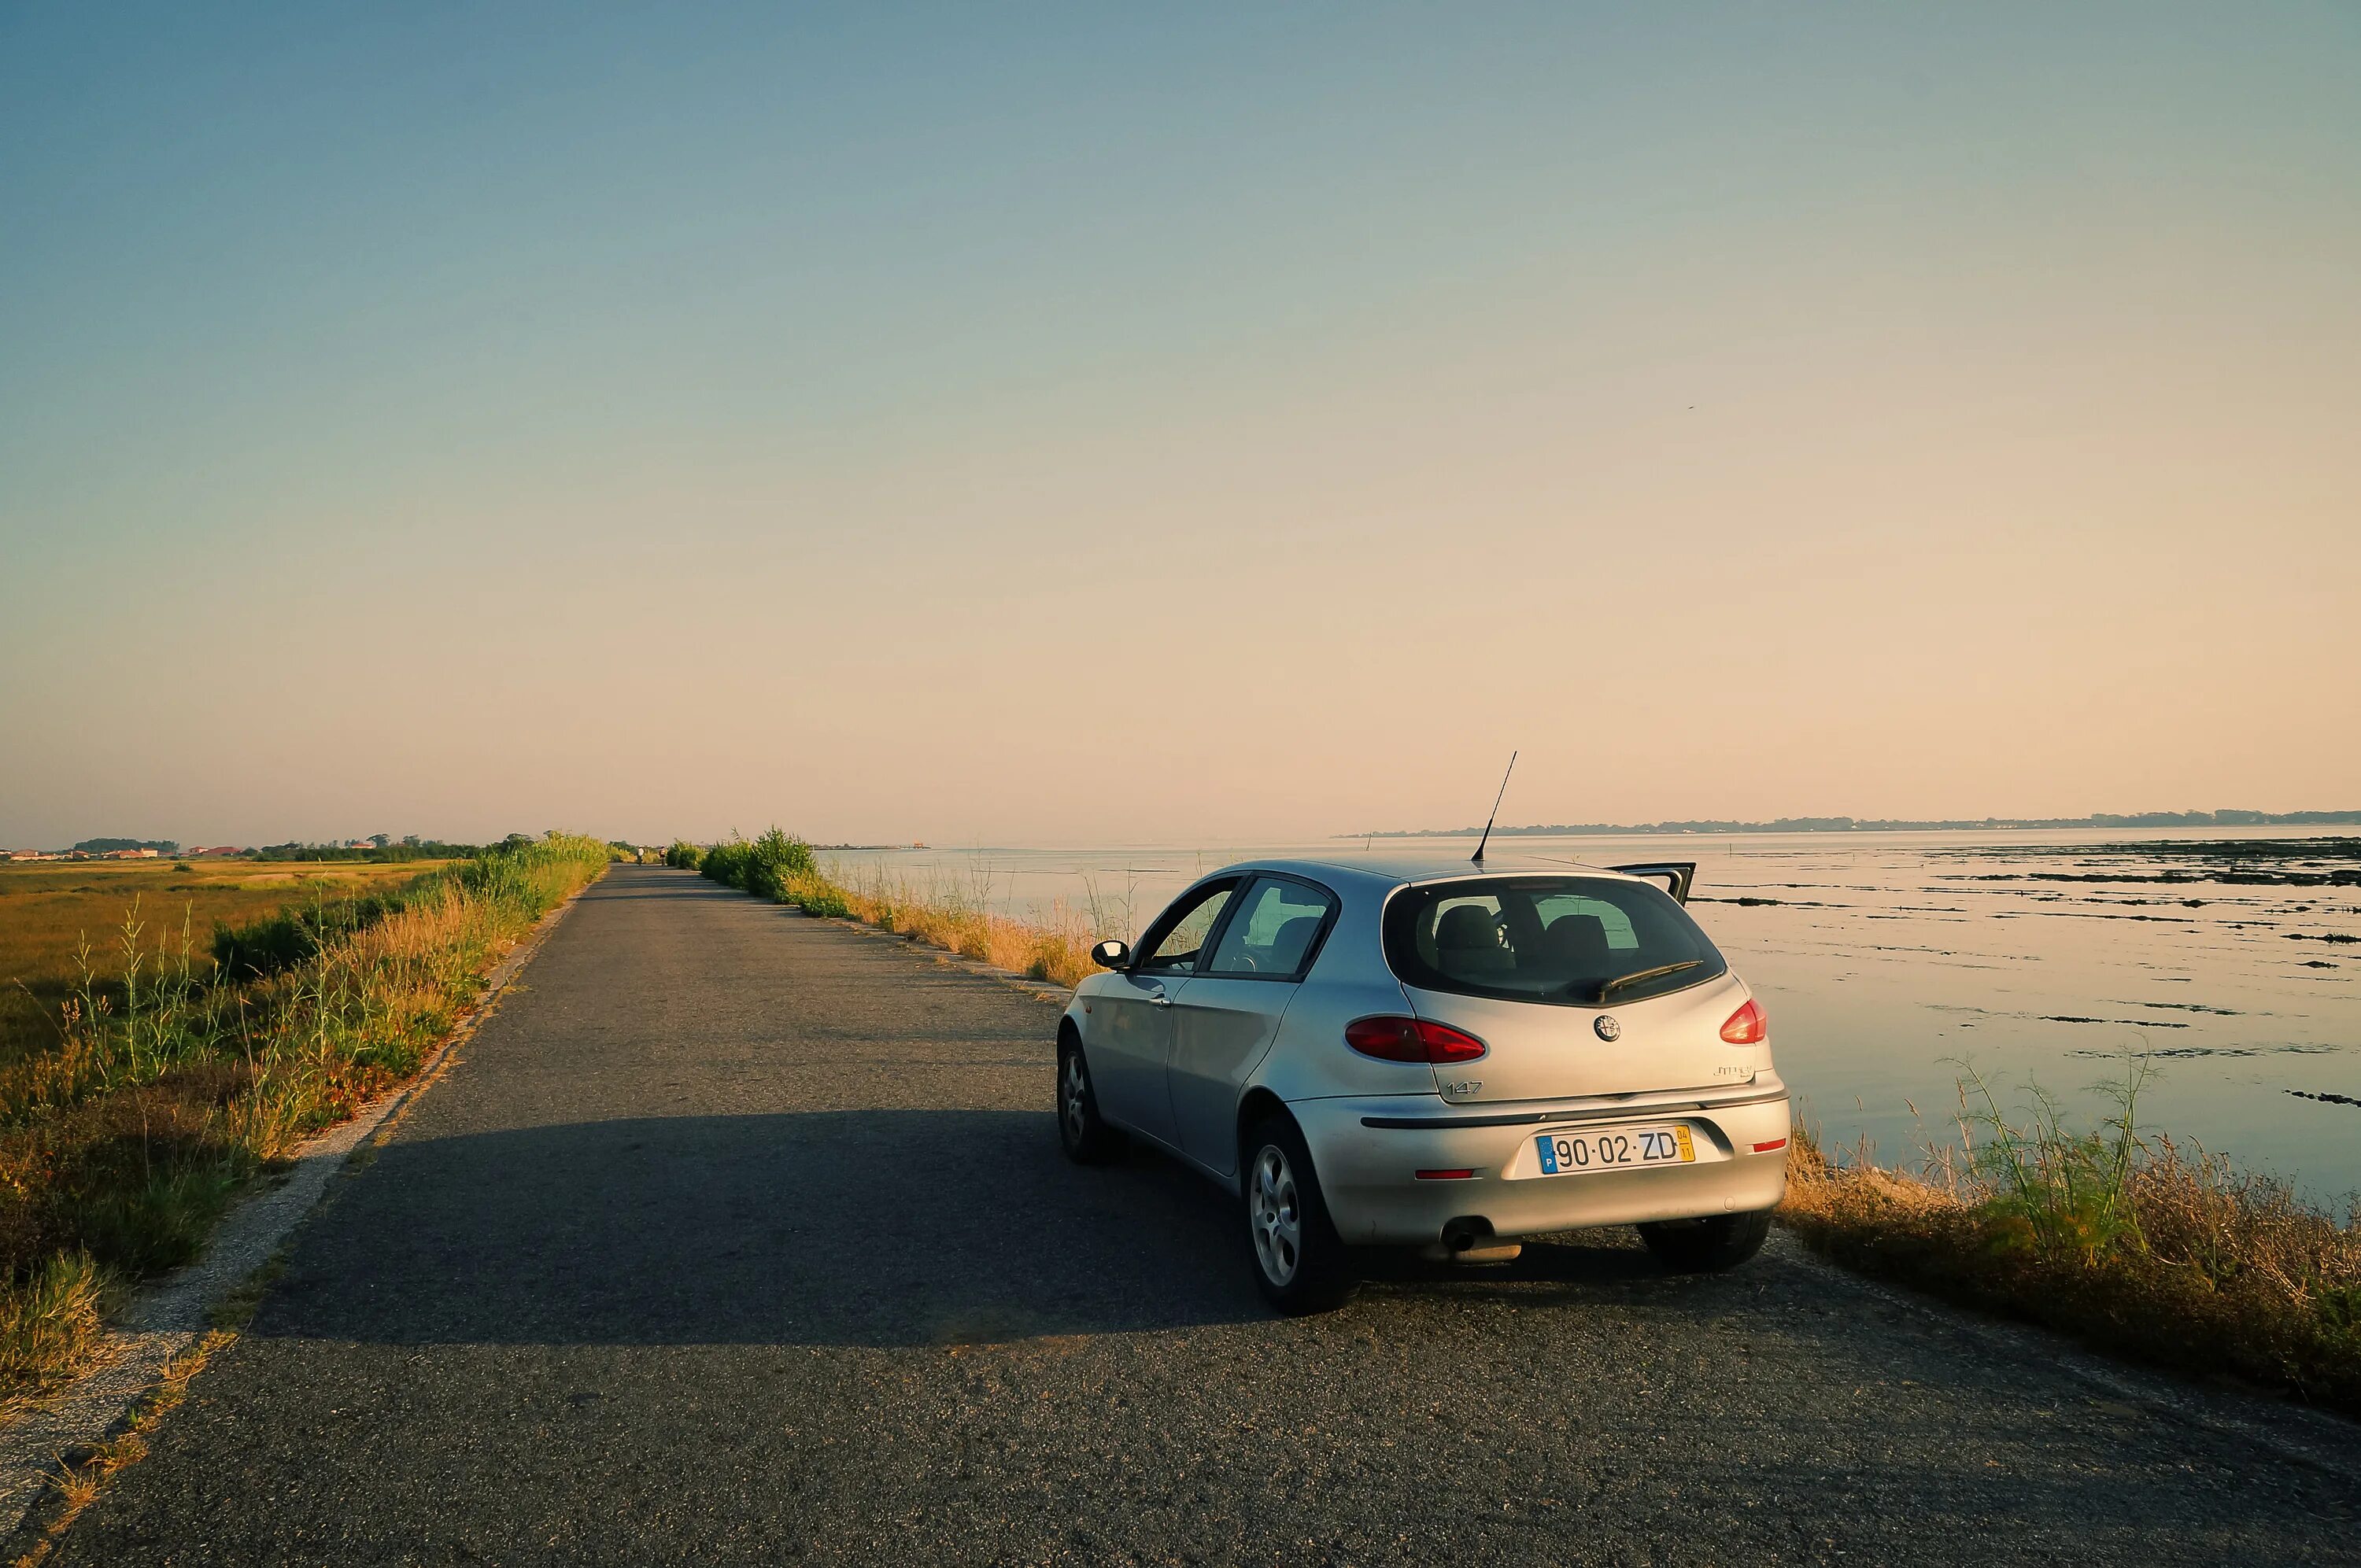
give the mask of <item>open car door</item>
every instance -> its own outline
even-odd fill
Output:
[[[1677,904],[1686,905],[1696,872],[1696,862],[1652,862],[1613,866],[1607,869],[1625,874],[1666,882],[1668,892]]]

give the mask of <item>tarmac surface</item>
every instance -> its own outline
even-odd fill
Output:
[[[619,868],[582,897],[451,1069],[304,1226],[255,1318],[60,1543],[54,1563],[1475,1563],[2361,1562],[2361,1428],[2159,1377],[2151,1400],[2079,1376],[2059,1341],[1975,1328],[1779,1248],[1730,1277],[1668,1277],[1626,1232],[1567,1235],[1486,1270],[1397,1266],[1334,1315],[1276,1321],[1253,1289],[1233,1201],[1153,1155],[1092,1170],[1061,1158],[1051,1116],[1055,1005],[890,940],[654,868]],[[2297,1449],[2256,1437],[2281,1419],[2310,1435]]]

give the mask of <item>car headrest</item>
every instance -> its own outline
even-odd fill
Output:
[[[1499,941],[1492,916],[1488,910],[1475,905],[1461,905],[1445,911],[1438,922],[1436,932],[1437,948],[1444,949],[1490,949],[1498,948]]]
[[[1611,950],[1602,921],[1595,916],[1569,913],[1552,922],[1545,931],[1544,949],[1552,964],[1565,967],[1570,973],[1602,974],[1611,961]]]
[[[1303,956],[1320,925],[1320,916],[1304,916],[1291,918],[1281,925],[1274,935],[1270,947],[1274,963],[1279,972],[1290,972],[1301,964]]]

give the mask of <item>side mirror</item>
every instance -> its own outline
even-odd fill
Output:
[[[1123,970],[1129,966],[1131,954],[1126,943],[1118,939],[1106,939],[1096,944],[1091,950],[1092,959],[1101,967],[1112,970]]]

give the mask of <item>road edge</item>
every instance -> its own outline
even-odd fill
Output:
[[[0,1427],[0,1542],[12,1545],[54,1482],[67,1472],[67,1456],[93,1450],[129,1428],[144,1403],[167,1381],[175,1361],[204,1340],[215,1310],[249,1284],[319,1204],[330,1181],[455,1063],[455,1054],[494,1011],[497,1002],[580,897],[600,879],[592,879],[541,918],[489,973],[477,997],[411,1078],[298,1147],[290,1168],[225,1213],[199,1258],[140,1290],[99,1336],[99,1364]]]
[[[1854,1269],[1814,1251],[1802,1238],[1783,1225],[1775,1226],[1763,1256],[1814,1274],[1881,1304],[1945,1328],[1985,1354],[2003,1355],[2022,1365],[2048,1365],[2062,1385],[2077,1384],[2165,1420],[2250,1443],[2282,1460],[2336,1475],[2349,1473],[2356,1422],[2270,1390],[2224,1379],[2209,1379],[2090,1347],[2059,1329],[1982,1311]]]

